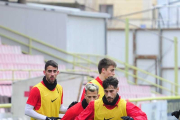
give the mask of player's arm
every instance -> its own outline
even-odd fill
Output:
[[[61,103],[60,110],[58,111],[62,114],[65,114],[68,108],[69,107],[65,107],[63,104],[63,88],[62,90]]]
[[[83,110],[74,120],[88,120],[92,119],[93,120],[94,118],[94,101],[91,101],[87,107],[85,107],[87,108]]]
[[[27,101],[25,108],[25,115],[38,119],[40,119],[45,120],[46,118],[46,116],[40,114],[35,111],[34,108],[38,102],[39,99],[40,101],[40,92],[38,88],[37,87],[33,87],[31,91],[30,90],[30,94]]]
[[[25,115],[32,117],[37,119],[46,120],[46,116],[40,114],[35,111],[34,110],[34,106],[27,104],[26,103],[25,110]]]
[[[138,107],[132,103],[131,102],[127,102],[126,106],[127,116],[128,116],[133,118],[133,120],[148,120],[147,117],[147,115]]]
[[[67,110],[68,107],[66,107],[62,104],[61,103],[60,112],[61,114],[65,114]]]
[[[68,109],[65,114],[61,120],[74,120],[74,116],[75,115],[74,111],[75,113],[74,109]]]

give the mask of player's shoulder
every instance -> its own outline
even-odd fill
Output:
[[[59,88],[61,88],[63,87],[59,84],[57,84],[58,89]]]
[[[37,86],[33,86],[35,87],[32,87],[31,92],[39,92],[39,90]]]
[[[79,109],[80,111],[81,106],[82,108],[81,102],[78,102],[78,103],[71,107],[69,110],[70,111],[73,113],[76,113]]]

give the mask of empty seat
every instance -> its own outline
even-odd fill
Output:
[[[11,97],[12,93],[12,85],[0,85],[0,96],[4,96]],[[8,98],[6,99],[4,99],[4,103],[9,103]]]
[[[0,81],[0,85],[11,85],[12,83],[12,81]]]
[[[120,85],[119,83],[119,94],[130,93],[130,89],[129,85]]]
[[[126,99],[136,98],[136,95],[134,94],[129,93],[125,93],[121,94],[119,93],[121,97],[121,98]]]
[[[119,84],[123,85],[127,85],[128,83],[127,84],[127,79],[124,77],[118,77],[117,79],[119,80]]]
[[[32,78],[42,76],[44,76],[43,71],[31,71],[30,76]]]
[[[12,71],[0,71],[0,80],[12,80]]]
[[[21,50],[20,46],[14,46],[4,45],[0,45],[0,54],[21,54]]]
[[[37,55],[35,56],[31,55],[17,54],[0,54],[0,63],[19,63],[23,64],[21,63],[26,64],[44,64],[44,60],[43,56]]]
[[[14,71],[14,80],[19,80],[26,79],[30,78],[30,73],[27,71]]]
[[[5,108],[0,108],[0,113],[5,113]]]

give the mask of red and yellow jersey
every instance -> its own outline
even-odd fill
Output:
[[[131,117],[135,120],[147,120],[147,118],[146,114],[142,111],[141,110],[141,109],[132,103],[129,102],[125,103],[125,101],[119,97],[119,100],[117,101],[115,105],[110,105],[102,104],[103,101],[99,101],[103,99],[99,99],[95,101],[91,101],[88,106],[87,106],[85,110],[83,110],[79,116],[78,116],[73,120],[96,120],[100,118],[95,116],[99,114],[102,117],[101,120],[121,120],[121,119],[118,115],[130,116]],[[117,114],[118,119],[114,119],[112,115],[114,115],[115,112],[115,116]],[[99,103],[99,105],[98,104],[97,102],[96,105],[94,105],[96,104],[94,103],[98,101],[102,103]],[[100,108],[97,108],[97,107],[101,104]],[[109,111],[106,113],[105,110]],[[109,112],[112,110],[113,110],[113,112]],[[118,112],[114,111],[117,110]],[[103,114],[100,113],[102,112]]]
[[[76,104],[69,109],[67,110],[65,114],[61,120],[74,120],[76,116],[78,116],[84,109],[82,105],[82,102],[80,102]]]
[[[33,109],[38,113],[44,115],[48,117],[59,117],[59,112],[62,101],[62,96],[63,94],[61,85],[57,84],[55,89],[52,91],[50,90],[45,86],[41,83],[38,84],[34,86],[34,87],[38,89],[40,93],[41,107],[40,105],[38,109]],[[36,120],[33,118],[31,118],[31,120]]]
[[[127,116],[126,107],[126,101],[124,99],[120,99],[118,103],[114,108],[110,109],[107,108],[104,104],[102,99],[97,99],[99,100],[95,100],[94,105],[94,120],[122,120],[121,117],[126,116]]]
[[[99,91],[98,94],[100,95],[99,98],[100,100],[104,95],[104,90],[102,84],[103,83],[101,79],[98,77],[97,78],[90,81],[89,83],[91,83],[95,84],[99,87]],[[84,87],[83,92],[81,96],[81,102],[84,98],[85,92],[85,88]]]
[[[91,83],[96,84],[99,88],[99,93],[98,91],[99,99],[101,99],[104,95],[104,89],[102,85],[103,84],[101,84],[96,80],[95,79],[91,81]]]

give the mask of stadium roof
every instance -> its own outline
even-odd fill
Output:
[[[104,18],[110,18],[110,15],[106,13],[93,12],[81,11],[80,9],[67,7],[62,7],[50,5],[38,4],[32,3],[22,4],[16,3],[4,2],[0,2],[0,6],[7,5],[7,6],[18,7],[30,9],[34,9],[38,10],[47,11],[58,12],[65,13],[69,15],[79,16],[88,17]]]

